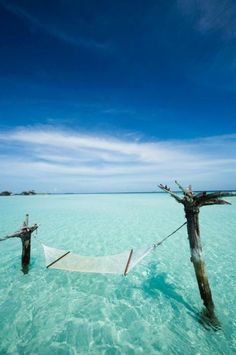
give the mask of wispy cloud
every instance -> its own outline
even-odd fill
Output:
[[[85,37],[81,35],[74,35],[70,34],[63,30],[61,26],[54,24],[53,25],[47,22],[45,23],[41,21],[35,16],[34,16],[22,7],[15,4],[7,1],[1,0],[0,3],[2,5],[9,11],[17,16],[22,18],[28,21],[32,25],[49,34],[57,39],[77,47],[86,47],[88,48],[109,51],[111,50],[111,46],[108,42],[104,43],[97,41],[92,38]]]
[[[192,19],[195,25],[196,29],[203,33],[215,31],[221,32],[224,37],[232,38],[236,38],[236,29],[235,25],[236,9],[236,4],[234,0],[197,0],[199,1],[191,0],[178,0],[179,6],[184,15],[185,15]]]
[[[129,109],[112,108],[106,108],[108,109],[103,109],[101,112],[101,113],[111,115],[133,115],[135,114],[135,110]]]
[[[184,182],[195,184],[195,188],[235,188],[234,184],[236,176],[236,135],[205,138],[188,141],[166,141],[144,142],[140,140],[130,140],[118,139],[111,136],[101,137],[53,129],[48,127],[38,127],[34,128],[23,128],[13,131],[1,132],[0,138],[2,177],[2,183],[11,181],[12,185],[16,186],[20,181],[31,187],[33,181],[35,188],[50,190],[55,185],[59,191],[101,191],[154,190],[157,182],[169,182],[177,178]]]

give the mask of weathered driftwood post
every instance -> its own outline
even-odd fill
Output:
[[[176,180],[175,182],[183,193],[183,197],[175,193],[168,187],[161,184],[159,186],[162,190],[169,193],[178,202],[184,205],[185,215],[187,222],[187,229],[191,255],[191,260],[193,264],[197,280],[200,293],[203,303],[207,310],[210,316],[214,316],[214,305],[211,291],[206,271],[202,253],[202,248],[200,236],[199,217],[200,207],[212,205],[217,204],[231,204],[227,201],[220,199],[223,197],[236,196],[236,193],[230,192],[223,192],[205,193],[207,192],[193,193],[190,185],[188,189],[184,189]]]
[[[2,240],[13,238],[18,237],[16,238],[21,238],[22,244],[22,271],[25,273],[29,272],[28,271],[28,266],[30,262],[31,244],[31,235],[36,229],[37,231],[38,226],[39,225],[35,224],[30,227],[28,225],[29,220],[27,219],[29,218],[28,213],[24,222],[23,225],[20,230],[16,232],[1,239]]]
[[[32,232],[30,228],[28,228],[29,219],[29,215],[27,214],[26,213],[26,218],[23,224],[23,226],[21,230],[21,236],[20,236],[22,243],[22,267],[24,268],[28,267],[29,263],[30,263],[31,245],[31,234]]]
[[[29,216],[30,215],[26,214],[26,218],[20,231],[19,237],[21,238],[22,244],[22,268],[23,272],[27,273],[28,271],[28,267],[30,262],[31,250],[31,235],[38,227],[37,223],[30,227],[28,226],[29,220]]]

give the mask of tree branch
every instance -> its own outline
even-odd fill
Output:
[[[183,187],[182,186],[176,179],[175,182],[176,184],[183,193],[183,194],[189,196],[187,197],[193,198],[193,196],[192,192],[189,191]]]
[[[201,204],[200,203],[200,207],[202,206],[217,205],[215,204],[221,205],[228,204],[226,205],[231,205],[231,203],[227,201],[220,199],[215,199],[211,200],[204,202]]]
[[[3,238],[0,238],[3,240],[11,238],[20,237],[21,237],[26,233],[31,232],[31,233],[35,231],[38,227],[38,226],[39,225],[35,224],[30,227],[22,227],[22,229],[10,235],[8,235]]]
[[[209,194],[205,193],[205,192],[198,196],[199,197],[195,196],[195,198],[196,200],[199,205],[203,205],[209,201],[209,202],[213,200],[213,201],[223,197],[231,197],[236,196],[236,193],[232,192],[220,192],[208,193]],[[224,202],[225,205],[228,202]],[[229,202],[228,204],[230,204]]]
[[[222,192],[218,191],[220,192],[207,193],[204,198],[208,200],[211,199],[225,197],[232,197],[236,196],[236,192]]]
[[[165,184],[165,186],[162,184],[158,185],[159,188],[168,193],[178,201],[176,202],[183,203],[183,199],[181,198],[176,194],[169,189],[171,188],[168,188]]]

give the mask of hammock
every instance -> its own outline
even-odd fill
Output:
[[[101,273],[120,274],[127,275],[129,271],[135,267],[145,257],[152,251],[159,246],[183,227],[188,222],[184,222],[184,223],[171,233],[165,237],[157,243],[151,246],[134,250],[133,249],[125,251],[119,254],[106,256],[81,256],[74,254],[69,251],[53,248],[41,243],[44,249],[45,259],[46,264],[47,268],[62,269],[62,270],[82,272],[91,273]]]
[[[53,248],[42,244],[44,251],[47,268],[62,269],[62,270],[82,272],[119,274],[127,275],[129,271],[135,267],[139,262],[153,250],[155,249],[155,245],[150,246],[145,248],[141,248],[136,250],[130,249],[132,250],[125,251],[119,254],[107,256],[81,256],[74,254],[69,251]]]

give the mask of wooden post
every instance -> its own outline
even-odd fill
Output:
[[[31,233],[32,233],[27,227],[27,229],[24,233],[24,230],[21,236],[22,246],[22,266],[23,268],[29,265],[30,261],[31,249]]]
[[[39,225],[35,224],[30,227],[26,226],[23,225],[19,235],[17,235],[21,238],[22,244],[22,270],[24,273],[28,273],[28,267],[30,262],[31,250],[31,234],[39,227],[37,226]]]
[[[191,185],[186,189],[181,186],[176,180],[175,182],[182,192],[183,196],[180,195],[174,192],[166,185],[165,186],[161,184],[159,186],[162,190],[170,194],[179,203],[184,205],[185,214],[187,221],[187,228],[191,254],[191,260],[193,264],[196,276],[201,297],[210,317],[215,320],[216,318],[214,314],[214,305],[211,291],[207,276],[205,269],[205,266],[202,254],[202,248],[200,236],[199,219],[199,215],[200,207],[204,206],[208,206],[218,204],[231,204],[221,198],[224,197],[236,196],[236,193],[232,192],[220,192],[206,193],[208,192],[193,193]]]
[[[30,262],[31,246],[31,231],[28,227],[29,221],[29,216],[30,215],[26,214],[25,221],[23,222],[23,226],[21,230],[22,251],[22,265],[23,271],[27,269]]]
[[[28,271],[28,267],[30,262],[31,248],[31,235],[36,229],[37,231],[38,225],[36,224],[29,226],[28,227],[29,217],[27,213],[24,223],[23,221],[23,225],[20,230],[12,234],[5,237],[4,239],[13,238],[21,238],[22,244],[22,259],[21,257],[22,263],[22,271],[25,273],[29,272]]]
[[[23,222],[23,226],[27,226],[28,228],[29,220],[29,214],[26,214],[25,221]]]
[[[204,305],[210,314],[214,309],[214,305],[211,291],[207,275],[205,270],[205,266],[202,254],[202,248],[200,236],[199,221],[199,208],[189,208],[185,205],[185,210],[187,222],[187,226],[188,236],[190,247],[191,257],[191,261],[193,264],[201,297]]]

